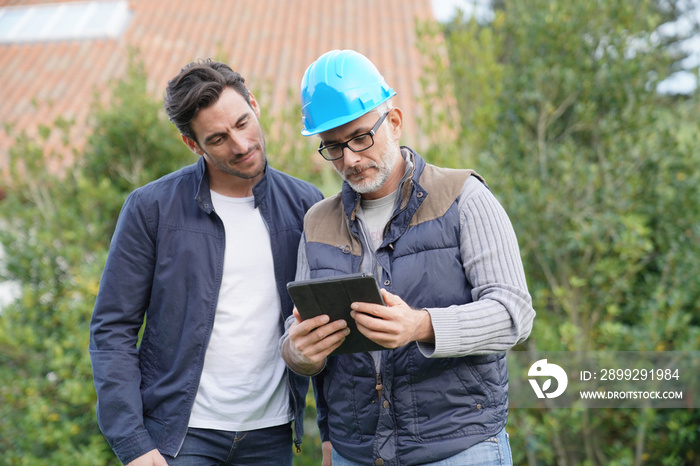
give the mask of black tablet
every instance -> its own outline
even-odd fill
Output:
[[[362,352],[387,349],[365,337],[357,328],[354,320],[350,315],[352,302],[365,302],[379,304],[384,304],[375,278],[368,274],[351,274],[326,278],[290,282],[287,286],[288,291],[300,315],[303,320],[324,314],[329,315],[331,321],[343,319],[347,322],[350,333],[340,347],[333,351],[332,355]]]

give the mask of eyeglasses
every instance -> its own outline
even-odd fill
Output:
[[[320,145],[318,151],[325,160],[330,161],[338,160],[344,156],[343,148],[347,147],[352,151],[357,153],[368,149],[373,146],[374,142],[373,137],[385,119],[389,112],[387,112],[382,115],[374,126],[369,132],[360,134],[345,142],[326,146]]]

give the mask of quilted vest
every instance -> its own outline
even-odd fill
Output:
[[[408,465],[440,460],[454,455],[498,433],[506,424],[508,377],[504,354],[428,359],[420,351],[414,342],[401,348],[382,351],[381,373],[376,375],[373,359],[369,353],[330,356],[325,370],[318,376],[319,406],[328,406],[327,418],[330,436],[334,448],[344,457],[363,464]],[[464,184],[473,171],[446,169],[427,164],[418,154],[407,148],[402,149],[410,151],[415,170],[401,185],[401,201],[385,231],[384,240],[375,255],[382,268],[381,286],[399,296],[413,308],[444,307],[472,302],[471,286],[464,274],[459,246],[460,223],[458,201]],[[361,197],[345,183],[340,194],[317,203],[308,213],[305,220],[306,252],[312,279],[368,270],[361,264],[365,245],[356,215]],[[381,396],[375,387],[380,380],[382,384]]]

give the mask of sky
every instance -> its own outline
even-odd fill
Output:
[[[490,0],[431,0],[432,6],[436,19],[441,22],[450,21],[458,8],[462,10],[469,15],[476,9],[478,16],[485,15],[485,17],[489,17],[491,13],[490,4]]]

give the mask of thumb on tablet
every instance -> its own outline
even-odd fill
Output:
[[[381,289],[382,297],[387,307],[389,307],[403,304],[403,300],[398,296],[390,292],[385,289]]]

